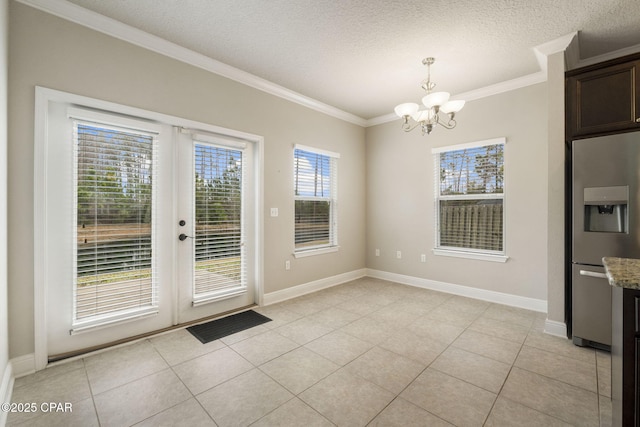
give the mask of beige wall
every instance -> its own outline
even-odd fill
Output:
[[[547,230],[548,242],[548,254],[547,258],[548,272],[548,319],[558,322],[564,323],[565,319],[565,201],[565,188],[564,183],[566,158],[565,137],[564,73],[565,69],[564,51],[548,56],[548,74],[547,83],[549,88],[548,105],[548,165],[547,169],[548,177],[548,226]]]
[[[360,127],[267,94],[205,71],[148,51],[12,1],[10,8],[9,83],[9,209],[9,338],[10,357],[16,357],[34,352],[33,311],[33,196],[33,157],[34,89],[36,85],[127,105],[264,136],[264,286],[266,294],[323,278],[365,268],[365,155],[364,130]],[[340,252],[298,259],[291,257],[293,247],[292,150],[295,142],[341,153],[339,168],[339,226]],[[270,218],[269,207],[279,207],[280,217]],[[291,260],[291,271],[285,271],[284,265],[287,259]]]
[[[538,84],[532,86],[469,102],[459,114],[459,124],[453,132],[438,127],[428,136],[421,136],[419,129],[407,134],[401,131],[399,120],[367,129],[367,268],[542,300],[547,299],[547,85]],[[483,140],[498,137],[506,137],[505,159],[506,213],[506,250],[509,260],[502,263],[438,256],[432,253],[434,242],[434,168],[431,148]],[[420,254],[427,254],[427,263],[420,262]],[[402,259],[395,258],[398,250],[402,251]],[[375,256],[375,248],[381,249],[380,257]]]

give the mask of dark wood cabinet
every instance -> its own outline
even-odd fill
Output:
[[[627,289],[613,286],[612,291],[612,310],[613,314],[611,363],[612,367],[611,392],[612,400],[613,426],[640,426],[640,290]]]
[[[583,137],[600,135],[640,129],[640,55],[633,55],[596,65],[570,71],[566,73],[566,125],[567,141]]]

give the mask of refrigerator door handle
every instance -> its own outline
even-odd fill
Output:
[[[587,276],[596,278],[600,278],[607,279],[607,277],[605,273],[596,272],[585,270],[580,270],[579,273],[583,276]]]

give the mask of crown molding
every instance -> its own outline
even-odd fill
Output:
[[[510,91],[518,89],[536,84],[545,82],[547,79],[546,72],[539,71],[539,72],[513,79],[463,93],[456,94],[450,99],[463,99],[466,101],[471,101]],[[377,117],[367,120],[366,127],[378,125],[396,120],[400,120],[396,114],[392,113]]]
[[[364,127],[374,126],[396,120],[397,116],[392,113],[367,120],[294,91],[166,40],[76,5],[65,0],[15,0],[18,2],[58,17],[193,66],[197,67],[253,88],[353,124]],[[579,59],[578,33],[574,32],[537,46],[533,50],[541,70],[539,72],[456,95],[454,98],[470,101],[517,89],[546,81],[547,56],[564,50],[568,69],[583,67],[630,54],[640,52],[640,44],[586,59]]]
[[[574,64],[576,65],[568,69],[574,69],[596,64],[628,55],[634,54],[640,52],[640,43],[635,45],[631,46],[596,56],[584,59],[581,59]]]
[[[471,101],[502,93],[518,89],[547,81],[547,57],[552,54],[563,51],[566,53],[569,48],[575,50],[577,45],[578,33],[574,32],[534,47],[533,50],[540,67],[540,71],[527,75],[470,91],[457,94],[451,99],[463,99],[467,101]],[[392,113],[367,120],[366,125],[368,127],[386,123],[398,119],[396,115]]]
[[[284,99],[339,119],[361,126],[366,126],[367,120],[291,90],[279,85],[193,51],[161,38],[63,0],[15,0],[21,3],[58,17],[138,46],[235,81],[264,92]]]
[[[546,75],[547,71],[547,58],[551,55],[560,52],[567,52],[567,49],[574,45],[574,40],[578,40],[578,32],[573,32],[566,35],[534,47],[533,49],[539,65],[542,72]],[[571,56],[574,57],[573,52]],[[572,52],[576,51],[572,49]]]

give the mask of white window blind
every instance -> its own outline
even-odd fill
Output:
[[[155,191],[154,180],[157,162],[157,135],[151,132],[103,124],[74,120],[75,182],[75,199],[74,214],[76,235],[74,241],[75,256],[74,313],[74,325],[98,324],[157,310],[158,298],[154,250],[155,242]]]
[[[295,251],[301,251],[331,247],[337,246],[337,218],[336,211],[337,189],[337,166],[338,154],[297,145],[294,150],[294,192],[295,214]]]
[[[203,142],[194,142],[195,235],[194,292],[194,304],[222,296],[233,294],[246,289],[246,263],[244,255],[243,216],[243,150],[219,146]]]
[[[504,138],[468,145],[434,150],[435,157],[436,207],[437,224],[436,243],[437,248],[476,252],[499,255],[504,254]]]

